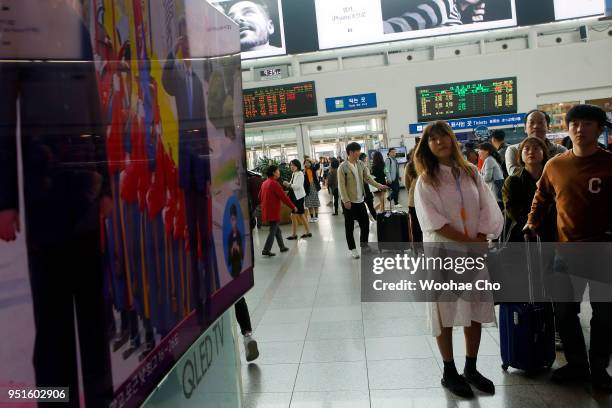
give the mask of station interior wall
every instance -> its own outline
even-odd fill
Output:
[[[331,119],[325,108],[325,98],[373,92],[377,93],[378,107],[373,110],[386,111],[389,145],[399,145],[403,135],[407,146],[411,146],[408,125],[417,122],[416,98],[415,87],[421,86],[473,80],[517,76],[518,112],[526,112],[539,104],[612,97],[612,31],[604,26],[602,30],[590,30],[589,41],[583,41],[577,30],[558,33],[540,33],[531,38],[527,35],[493,41],[481,41],[380,54],[330,59],[308,62],[293,62],[293,76],[277,81],[253,82],[250,71],[243,71],[244,88],[315,80],[320,119]],[[355,114],[368,112],[355,110]]]

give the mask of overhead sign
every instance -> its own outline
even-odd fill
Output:
[[[328,113],[338,112],[351,110],[366,109],[377,107],[377,100],[376,93],[367,93],[369,94],[364,94],[326,98],[326,109]]]
[[[289,77],[287,64],[281,66],[276,66],[256,69],[256,79],[261,81],[278,80]]]
[[[508,77],[506,78],[488,79],[464,82],[416,87],[417,103],[417,120],[422,121],[457,119],[468,117],[507,114],[517,113],[517,96],[516,77]]]
[[[263,87],[243,90],[244,116],[246,122],[253,122],[284,119],[309,116],[316,116],[318,113],[314,80],[309,82]]]
[[[519,125],[524,123],[525,115],[524,113],[519,113],[517,114],[501,115],[484,117],[468,118],[447,121],[451,128],[455,131],[459,130],[463,131],[473,129],[482,126],[490,127],[511,126]],[[409,124],[409,130],[410,134],[421,134],[428,124],[427,122],[420,122],[422,123]]]

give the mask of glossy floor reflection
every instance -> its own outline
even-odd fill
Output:
[[[360,303],[360,262],[350,258],[344,237],[343,216],[332,217],[330,207],[323,206],[318,224],[310,224],[313,238],[296,242],[286,241],[292,250],[281,255],[275,245],[276,258],[263,258],[260,253],[267,234],[267,227],[254,233],[256,249],[255,286],[246,296],[260,350],[260,358],[248,366],[242,354],[242,369],[244,400],[246,408],[361,408],[482,407],[612,407],[612,396],[594,393],[587,387],[560,387],[549,382],[550,372],[531,379],[517,370],[501,371],[498,328],[486,328],[483,333],[478,363],[479,370],[495,383],[498,392],[493,396],[478,394],[476,399],[468,401],[453,397],[440,386],[442,361],[433,338],[427,332],[424,305],[400,303]],[[458,368],[461,372],[465,354],[462,331],[455,332],[455,355]],[[582,321],[587,333],[591,309],[585,304]],[[370,241],[375,241],[375,224],[371,223]],[[563,355],[559,353],[555,368],[565,363]],[[284,237],[290,236],[290,226],[283,226]],[[322,190],[321,202],[326,203],[327,194]]]

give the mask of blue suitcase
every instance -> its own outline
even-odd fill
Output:
[[[555,342],[554,312],[552,303],[541,303],[531,302],[529,303],[501,303],[500,308],[500,340],[502,363],[502,368],[506,370],[511,367],[532,373],[545,368],[550,368],[556,359]],[[527,256],[527,269],[529,281],[530,299],[533,299],[531,256],[529,242],[526,240]],[[542,252],[538,250],[538,258],[542,258]],[[543,273],[540,266],[539,274]]]
[[[552,304],[548,303],[508,303],[500,305],[500,340],[502,363],[502,367],[505,371],[510,367],[523,370],[531,373],[546,368],[550,368],[555,360],[556,355],[555,346],[555,339],[554,316]]]

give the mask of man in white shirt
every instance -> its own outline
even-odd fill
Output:
[[[527,113],[525,120],[525,130],[529,138],[530,137],[537,137],[545,142],[549,149],[549,157],[551,158],[568,150],[561,145],[555,144],[549,141],[546,137],[546,135],[549,129],[551,120],[550,116],[545,112],[536,109]],[[508,147],[505,154],[505,164],[509,175],[513,175],[520,167],[518,152],[519,143]]]
[[[369,233],[369,220],[365,203],[364,181],[380,190],[388,190],[389,188],[378,183],[372,178],[366,166],[358,159],[361,152],[361,147],[358,143],[352,142],[347,145],[346,150],[348,158],[347,161],[343,162],[338,169],[338,186],[342,205],[344,209],[346,241],[353,258],[357,260],[360,256],[357,250],[353,234],[354,225],[354,221],[357,220],[360,227],[360,240],[362,247],[367,245]]]

